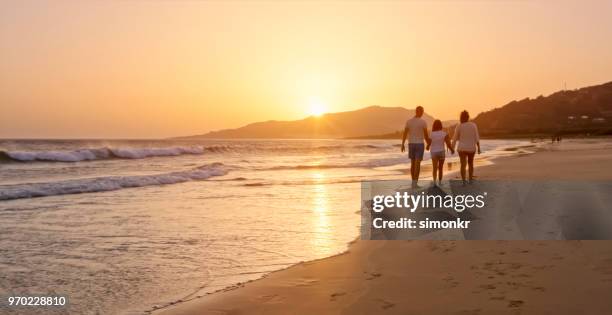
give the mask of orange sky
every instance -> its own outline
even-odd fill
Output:
[[[322,104],[330,111],[350,110],[372,105],[413,107],[422,104],[428,113],[441,119],[453,119],[464,108],[476,113],[525,97],[534,97],[561,89],[565,81],[569,89],[612,81],[612,2],[464,2],[314,2],[164,1],[14,1],[0,1],[0,137],[86,138],[91,137],[127,138],[156,137],[196,134],[216,129],[237,127],[253,121],[298,119],[309,115],[312,102]]]

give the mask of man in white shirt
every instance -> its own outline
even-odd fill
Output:
[[[405,152],[405,143],[407,136],[409,136],[408,155],[411,161],[411,166],[410,168],[413,187],[418,187],[417,185],[420,172],[420,165],[424,155],[425,141],[430,142],[427,129],[427,124],[424,119],[421,118],[424,112],[423,106],[418,106],[415,111],[415,116],[407,121],[405,125],[401,148],[401,152]]]

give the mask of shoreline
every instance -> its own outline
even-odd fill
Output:
[[[229,286],[217,289],[213,291],[200,293],[202,289],[196,291],[185,295],[185,297],[176,301],[173,301],[163,305],[156,305],[144,312],[156,314],[171,307],[206,297],[211,295],[237,289],[248,283],[265,279],[270,274],[286,270],[295,266],[305,263],[315,262],[321,260],[332,258],[336,256],[346,254],[350,249],[351,245],[360,240],[359,232],[358,231],[356,238],[346,244],[346,249],[331,256],[298,262],[287,266],[283,268],[269,272],[258,278],[229,285]],[[543,143],[522,143],[498,147],[492,151],[506,152],[515,152],[510,155],[504,156],[495,155],[491,156],[481,156],[475,159],[475,168],[478,168],[494,164],[496,160],[516,156],[519,154],[530,154],[534,152],[525,152],[520,151],[537,147]],[[456,153],[453,155],[447,155],[447,159],[453,158],[454,161],[445,162],[448,165],[453,165],[451,170],[446,169],[444,174],[445,178],[459,173],[458,155]],[[421,180],[430,184],[432,177],[432,167],[431,163],[426,163],[432,160],[424,160],[421,169]],[[405,175],[407,175],[409,169],[406,169]],[[430,186],[422,186],[425,188]]]
[[[271,274],[284,271],[300,264],[315,262],[339,256],[347,253],[352,245],[360,240],[359,231],[355,239],[346,244],[346,248],[342,251],[331,256],[310,260],[298,262],[277,270],[269,272],[258,278],[251,280],[237,283],[209,292],[198,294],[201,290],[185,295],[185,298],[170,302],[164,305],[156,305],[144,312],[157,314],[172,307],[210,296],[216,294],[238,289],[251,282],[263,280]],[[492,156],[475,159],[475,169],[494,164],[494,160],[517,156],[521,152],[506,156]],[[502,151],[519,151],[522,149],[537,148],[541,143],[527,143],[501,147],[495,150]],[[423,174],[421,178],[422,182],[431,182],[432,175],[431,172],[432,168],[431,163],[427,164],[423,164],[421,173]],[[446,163],[454,165],[453,169],[445,171],[444,176],[447,178],[459,173],[458,161],[455,161]],[[458,155],[448,155],[447,158],[453,157],[458,159]],[[524,154],[531,154],[534,152],[521,153]]]
[[[560,277],[545,268],[561,267],[572,272],[564,275],[566,281],[586,285],[580,281],[585,277],[595,277],[590,287],[580,288],[584,299],[592,299],[598,303],[590,303],[590,310],[595,312],[612,309],[612,302],[606,302],[603,298],[612,287],[612,270],[609,266],[612,259],[609,242],[601,241],[475,241],[467,242],[445,241],[362,241],[358,238],[349,244],[345,252],[317,260],[299,263],[270,273],[256,280],[240,284],[188,301],[173,304],[156,310],[154,314],[181,315],[215,312],[222,314],[238,314],[249,313],[282,314],[290,310],[296,313],[369,313],[385,310],[395,313],[418,312],[448,313],[447,309],[438,307],[460,306],[457,311],[483,310],[487,312],[503,313],[520,311],[533,312],[543,311],[557,302],[558,295],[565,296],[570,286],[556,284]],[[611,171],[600,168],[612,152],[612,146],[604,142],[604,148],[592,148],[603,143],[586,139],[584,144],[571,141],[556,145],[542,145],[532,154],[523,154],[497,158],[495,164],[478,167],[476,173],[480,178],[515,179],[612,179]],[[571,159],[586,159],[590,162],[571,172],[559,173],[558,178],[551,177],[546,169],[557,170],[559,165],[551,165],[549,156],[561,153]],[[442,302],[427,295],[419,297],[423,304],[405,304],[400,293],[411,292],[420,295],[425,291],[431,294],[468,285],[472,289],[444,297]],[[515,273],[513,269],[522,270],[527,266],[533,268],[531,277],[543,284],[528,286],[520,285],[528,273]],[[589,252],[587,259],[598,253],[600,259],[594,262],[582,262],[579,258],[565,259],[578,250]],[[494,274],[488,277],[501,278],[492,284],[487,282],[487,278],[477,281],[473,279],[481,269]],[[556,307],[557,313],[576,313],[574,304]],[[418,272],[406,272],[405,264],[415,264],[416,270],[429,271],[424,279]],[[562,291],[536,301],[532,297],[548,291]],[[460,253],[456,258],[440,260],[440,255],[448,255],[455,252]],[[429,263],[415,261],[413,257],[428,257]],[[520,261],[507,265],[500,258]],[[465,265],[468,261],[473,264],[468,268],[453,269]],[[469,295],[484,295],[490,299],[475,298]],[[457,261],[459,266],[450,267],[450,261]],[[598,267],[592,270],[583,268],[594,264]],[[518,291],[510,297],[508,291]],[[473,257],[487,258],[481,261]],[[404,279],[398,282],[392,277]],[[415,277],[419,281],[407,281]],[[515,283],[514,287],[506,283]]]

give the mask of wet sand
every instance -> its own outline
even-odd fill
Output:
[[[371,314],[375,313],[400,314],[612,314],[612,301],[609,297],[612,290],[612,241],[355,241],[346,253],[333,257],[301,264],[270,274],[265,278],[163,309],[157,313],[164,314]],[[476,173],[480,179],[588,180],[612,180],[612,142],[609,138],[600,140],[566,141],[560,144],[542,146],[536,153],[497,160],[494,165],[477,168]]]

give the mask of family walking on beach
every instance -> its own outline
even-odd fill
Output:
[[[424,110],[422,106],[418,106],[415,111],[415,116],[406,122],[402,140],[401,151],[404,152],[406,139],[408,136],[408,155],[411,162],[410,168],[413,188],[418,187],[418,181],[420,173],[420,165],[423,158],[425,149],[429,150],[431,155],[433,170],[433,182],[435,186],[441,184],[446,148],[454,155],[456,146],[459,155],[461,175],[464,184],[466,184],[466,166],[468,169],[469,177],[468,177],[470,184],[473,180],[473,163],[476,152],[481,153],[478,129],[475,123],[469,121],[469,113],[464,110],[460,115],[460,121],[456,126],[455,130],[451,137],[444,129],[440,120],[433,121],[431,136],[429,135],[426,122],[422,117]]]

